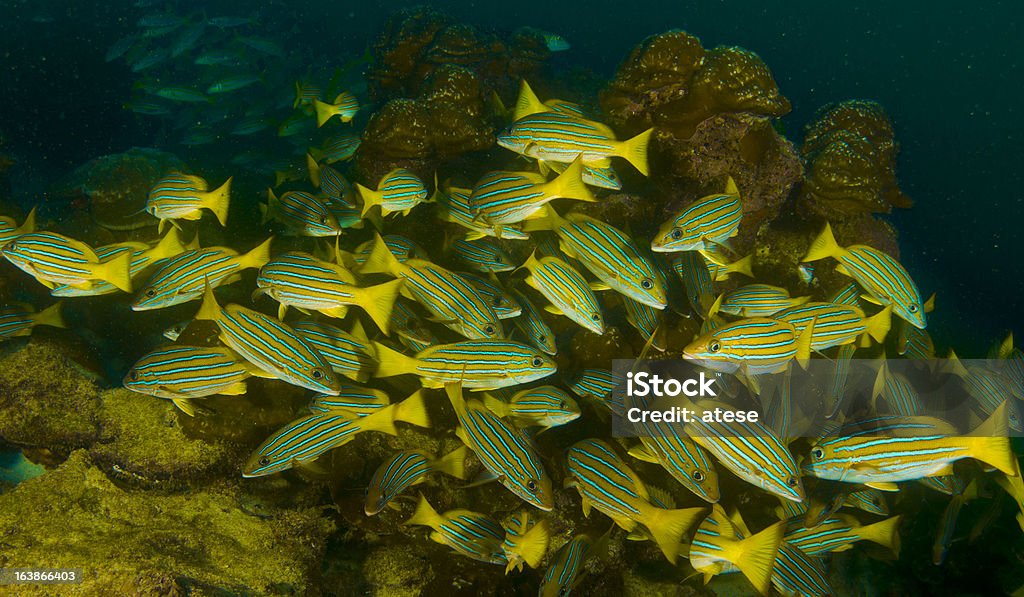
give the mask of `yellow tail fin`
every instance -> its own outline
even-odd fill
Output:
[[[397,279],[389,282],[362,289],[363,299],[360,304],[366,312],[384,334],[388,335],[393,306],[404,284],[405,279]]]
[[[430,426],[430,421],[429,416],[426,410],[426,405],[422,389],[415,392],[401,402],[396,405],[393,420],[405,422],[416,426],[425,428]]]
[[[1017,474],[1018,468],[1017,462],[1012,450],[1009,438],[1008,409],[1008,401],[1016,399],[1010,398],[993,411],[989,418],[982,423],[971,433],[970,444],[970,456],[978,460],[996,468],[1008,475]]]
[[[335,106],[316,99],[314,102],[314,106],[316,113],[318,128],[323,126],[331,118],[338,113]]]
[[[31,318],[35,325],[43,325],[61,328],[66,328],[61,312],[62,306],[62,302],[58,302],[39,312],[32,315]]]
[[[466,470],[465,461],[469,453],[469,448],[463,445],[444,456],[433,461],[430,466],[433,471],[440,472],[459,479],[466,479],[468,475]]]
[[[900,516],[895,516],[876,523],[863,526],[857,529],[857,534],[864,540],[870,541],[891,549],[895,555],[899,556],[900,546],[900,537],[898,532],[899,528]]]
[[[379,233],[375,233],[371,251],[368,257],[359,270],[359,274],[365,274],[382,273],[397,276],[402,269],[402,265],[392,253]]]
[[[181,231],[177,228],[171,227],[161,240],[153,247],[144,253],[151,262],[177,255],[185,251],[186,248],[181,238]]]
[[[813,334],[813,329],[816,324],[816,317],[814,317],[808,325],[801,331],[796,340],[796,351],[795,359],[800,367],[806,370],[809,364]]]
[[[739,191],[737,186],[733,178],[730,175],[727,179],[724,193],[728,195],[739,196]]]
[[[753,258],[753,254],[750,254],[724,267],[726,272],[740,274],[754,279],[754,275],[752,271]]]
[[[361,214],[362,218],[366,218],[368,211],[375,205],[380,205],[383,200],[383,194],[377,191],[368,188],[356,182],[356,188],[360,197],[362,198],[363,204]]]
[[[270,260],[270,248],[274,237],[271,236],[261,244],[239,257],[238,265],[239,269],[253,268],[256,269],[260,268]]]
[[[683,536],[707,511],[703,508],[693,508],[668,510],[650,506],[649,511],[644,513],[644,525],[650,532],[653,538],[669,562],[675,564]]]
[[[16,233],[20,235],[23,234],[27,234],[35,232],[36,228],[36,214],[37,208],[33,207],[20,227],[17,228]]]
[[[785,528],[785,522],[778,522],[757,534],[739,542],[733,562],[762,595],[768,593],[771,585],[771,577],[779,546],[783,539]]]
[[[547,197],[552,198],[563,198],[574,199],[587,202],[596,202],[597,200],[583,181],[583,165],[581,160],[578,156],[569,167],[557,177],[547,184]]]
[[[320,188],[321,184],[321,169],[317,161],[310,152],[307,152],[306,157],[308,171],[311,183],[315,188]]]
[[[394,350],[383,344],[375,341],[371,343],[376,355],[378,362],[378,368],[373,377],[391,377],[406,374],[414,373],[418,364],[415,358],[405,355]]]
[[[550,528],[547,520],[541,520],[520,537],[517,543],[517,550],[519,555],[526,564],[532,568],[537,568],[546,552],[550,538]],[[510,561],[506,568],[506,575],[514,567],[514,563]],[[527,515],[524,511],[520,516],[524,521]]]
[[[653,127],[620,144],[617,155],[629,161],[639,172],[645,176],[649,176],[648,155],[648,145],[653,133]]]
[[[817,261],[829,257],[837,257],[842,254],[843,250],[837,243],[835,239],[830,225],[826,223],[825,227],[819,235],[812,243],[806,255],[799,261],[806,262]]]
[[[132,285],[130,275],[131,255],[131,251],[126,251],[111,260],[100,263],[93,272],[100,279],[105,280],[124,292],[132,292]]]
[[[436,530],[445,521],[421,494],[414,515],[403,524],[410,525],[417,525],[426,526]]]
[[[261,225],[267,223],[271,220],[274,219],[279,201],[272,188],[267,188],[267,204],[259,204],[259,208],[261,213]]]
[[[226,227],[227,223],[230,199],[230,191],[233,177],[229,177],[220,187],[205,194],[203,205],[212,211],[222,226]]]
[[[207,279],[205,282],[205,287],[203,299],[200,308],[195,317],[198,320],[208,320],[215,321],[219,319],[221,310],[217,302],[212,288]]]
[[[532,89],[526,80],[522,80],[517,101],[513,111],[512,120],[516,121],[526,116],[551,111],[548,107],[541,102]]]
[[[483,395],[483,403],[485,407],[499,417],[505,417],[509,415],[510,411],[508,403],[485,392]]]
[[[878,343],[883,343],[891,327],[892,306],[888,305],[881,311],[865,320],[866,328],[866,333]]]

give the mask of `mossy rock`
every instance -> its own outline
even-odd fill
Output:
[[[243,497],[236,486],[218,486],[181,495],[159,495],[152,492],[121,489],[91,462],[85,450],[78,450],[54,471],[25,482],[0,497],[0,542],[6,546],[0,556],[0,568],[31,567],[82,568],[83,583],[60,586],[60,595],[301,594],[315,589],[315,578],[328,536],[335,527],[317,508],[278,510],[269,518],[252,516],[239,507]],[[21,586],[19,594],[54,594],[54,586]]]

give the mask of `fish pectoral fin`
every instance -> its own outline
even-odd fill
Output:
[[[557,315],[564,315],[563,311],[557,307],[549,304],[544,306],[543,308],[546,312],[551,313]]]
[[[589,283],[590,289],[594,291],[604,291],[611,290],[611,287],[603,282],[598,281],[594,281]]]
[[[483,469],[471,483],[462,486],[462,489],[472,488],[488,484],[495,481],[500,481],[500,477],[485,469]]]
[[[348,306],[344,305],[333,307],[326,309],[321,309],[319,312],[327,316],[341,319],[345,318],[348,312]]]
[[[872,304],[880,306],[884,304],[878,299],[868,294],[863,294],[859,296],[863,300]]]
[[[837,264],[834,271],[839,274],[847,276],[851,276],[850,275],[848,271],[844,266],[843,264]]]
[[[896,483],[888,482],[868,482],[864,484],[865,486],[883,491],[890,492],[895,492],[899,491],[899,487]]]

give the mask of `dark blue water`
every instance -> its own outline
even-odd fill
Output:
[[[793,102],[793,112],[782,120],[790,136],[799,141],[803,127],[823,104],[850,98],[869,98],[883,103],[893,120],[901,147],[898,173],[903,190],[917,202],[913,209],[891,216],[900,229],[903,261],[924,293],[938,292],[938,306],[929,328],[939,345],[954,343],[963,353],[979,353],[1010,329],[1024,330],[1024,313],[1018,306],[1024,293],[1024,260],[1020,259],[1024,205],[1021,200],[1024,124],[1018,100],[1024,44],[1020,25],[1022,10],[1016,3],[872,2],[868,6],[802,1],[763,6],[761,2],[441,2],[433,3],[459,20],[509,29],[526,24],[561,33],[573,43],[572,51],[555,57],[560,63],[587,67],[609,77],[627,52],[647,35],[678,27],[700,36],[705,46],[739,45],[759,53],[770,66],[783,93]],[[121,109],[136,78],[121,61],[105,64],[102,57],[110,42],[133,30],[137,17],[162,10],[115,3],[7,2],[3,4],[0,129],[24,161],[16,182],[25,201],[49,179],[90,158],[148,143],[156,131],[153,122]],[[261,21],[271,23],[283,43],[304,45],[325,61],[360,50],[372,40],[389,11],[414,3],[391,2],[360,6],[339,2],[271,3],[261,8]],[[211,14],[245,14],[249,3],[178,3],[179,12],[203,8]]]

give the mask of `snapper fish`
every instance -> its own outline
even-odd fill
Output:
[[[344,91],[337,95],[332,103],[323,102],[318,99],[314,99],[313,104],[315,110],[317,121],[317,126],[321,127],[332,118],[336,116],[344,123],[351,122],[355,115],[359,109],[359,103],[356,97],[349,92]]]
[[[441,192],[436,194],[437,209],[435,213],[440,220],[457,224],[467,229],[466,240],[471,241],[487,237],[493,237],[511,240],[524,240],[529,239],[529,235],[521,231],[521,226],[517,224],[510,224],[498,226],[489,225],[477,218],[470,203],[471,189],[448,186]]]
[[[186,250],[186,246],[182,243],[178,229],[171,227],[159,243],[151,247],[143,243],[125,243],[96,248],[96,252],[102,261],[106,261],[115,257],[121,252],[126,251],[131,253],[130,275],[133,287],[142,275],[152,267],[164,260],[182,253]],[[115,293],[119,290],[113,285],[107,282],[94,282],[90,289],[82,289],[66,285],[58,286],[51,291],[51,295],[60,297],[95,296]]]
[[[662,225],[651,244],[651,249],[656,252],[703,251],[725,243],[731,238],[737,235],[742,215],[742,206],[739,191],[733,179],[729,176],[724,193],[708,195],[698,200]]]
[[[85,290],[91,289],[97,282],[106,282],[125,292],[131,292],[132,288],[130,273],[131,251],[125,251],[103,262],[93,248],[82,242],[60,234],[51,232],[36,232],[17,236],[6,243],[0,251],[5,258],[17,267],[34,277],[37,281],[51,289],[64,285]]]
[[[495,227],[518,223],[531,217],[546,204],[554,199],[563,198],[589,202],[598,201],[582,181],[582,163],[577,160],[555,179],[548,181],[543,175],[530,172],[494,171],[485,174],[476,184],[469,199],[470,208],[477,218]]]
[[[726,373],[742,372],[749,377],[769,373],[775,373],[785,370],[794,359],[803,366],[809,359],[815,325],[813,320],[801,330],[791,323],[767,318],[749,318],[730,324],[724,325],[701,335],[683,349],[683,358],[709,369]]]
[[[431,346],[410,357],[377,342],[372,343],[380,365],[374,375],[379,378],[408,374],[417,375],[424,387],[439,388],[450,383],[461,382],[466,388],[492,389],[527,383],[549,376],[555,372],[556,366],[552,360],[532,347],[516,342],[504,340],[468,340],[453,343]]]
[[[6,216],[0,216],[0,250],[12,240],[22,235],[35,232],[36,226],[36,208],[33,208],[26,217],[21,226],[17,225],[13,218]]]
[[[544,310],[559,315],[564,315],[581,326],[599,335],[604,333],[604,319],[599,301],[584,278],[566,262],[556,257],[538,257],[535,253],[519,268],[528,270],[529,274],[524,281],[543,295],[550,303]]]
[[[519,391],[505,401],[491,394],[485,393],[483,402],[485,406],[497,415],[508,420],[521,427],[537,426],[545,429],[566,424],[580,417],[581,412],[578,404],[562,389],[549,385]]]
[[[780,311],[804,304],[810,300],[809,296],[790,298],[789,293],[786,289],[765,284],[750,284],[735,289],[723,295],[718,308],[719,312],[747,318],[760,317],[771,317]]]
[[[459,239],[455,241],[452,247],[454,254],[472,269],[484,273],[495,273],[515,270],[516,266],[513,262],[511,256],[497,243],[486,240],[467,241]]]
[[[442,473],[458,479],[465,479],[468,475],[464,464],[469,451],[466,446],[462,446],[445,455],[437,457],[418,450],[399,452],[381,464],[375,472],[367,489],[364,510],[367,516],[374,516],[389,506],[393,507],[392,501],[410,487],[424,482],[431,473]]]
[[[529,343],[549,355],[554,356],[557,352],[554,334],[545,321],[541,312],[526,295],[514,288],[509,293],[520,306],[522,311],[520,315],[513,320],[517,330],[524,335]]]
[[[319,414],[337,411],[350,414],[356,417],[362,417],[370,415],[391,404],[389,396],[384,391],[346,384],[342,384],[338,395],[317,394],[307,408],[312,414]]]
[[[577,535],[563,545],[555,555],[545,573],[538,593],[539,597],[568,597],[573,589],[578,585],[586,571],[586,563],[594,557],[604,557],[607,551],[611,533],[614,528],[614,524],[602,537],[595,539],[586,534]]]
[[[489,280],[472,274],[459,272],[458,275],[468,281],[477,291],[493,308],[497,317],[503,320],[518,317],[522,312],[522,308],[515,298],[501,287],[499,282]]]
[[[430,537],[433,541],[452,548],[455,552],[468,558],[486,563],[503,565],[508,563],[507,558],[502,548],[505,538],[504,528],[499,523],[486,515],[461,509],[452,510],[440,515],[421,494],[415,513],[404,524],[426,526],[432,530]]]
[[[144,210],[160,220],[160,234],[164,231],[168,223],[176,225],[173,220],[200,220],[203,208],[211,211],[223,227],[227,225],[231,183],[234,177],[230,177],[219,187],[211,191],[207,182],[202,177],[177,172],[173,172],[159,179],[150,190]]]
[[[58,302],[38,312],[28,306],[18,306],[12,305],[0,306],[0,341],[16,337],[30,336],[34,327],[41,325],[62,328],[67,328],[61,313],[62,303]]]
[[[387,216],[393,213],[400,213],[404,216],[408,215],[414,207],[428,200],[429,194],[424,182],[412,172],[403,168],[398,168],[385,175],[379,183],[376,190],[369,189],[359,184],[355,185],[363,202],[362,215],[364,219],[372,206],[380,206],[382,216]]]
[[[318,237],[339,236],[343,229],[326,201],[312,194],[301,191],[290,191],[283,194],[279,199],[272,190],[268,188],[267,193],[268,203],[259,205],[262,216],[261,225],[273,219],[281,222],[293,233],[301,236]]]
[[[710,515],[700,524],[689,548],[689,560],[694,569],[703,574],[706,582],[718,574],[739,570],[750,582],[759,594],[766,595],[769,591],[775,563],[784,534],[784,523],[780,522],[773,524],[757,534],[744,538],[738,531],[721,506],[715,503]]]

